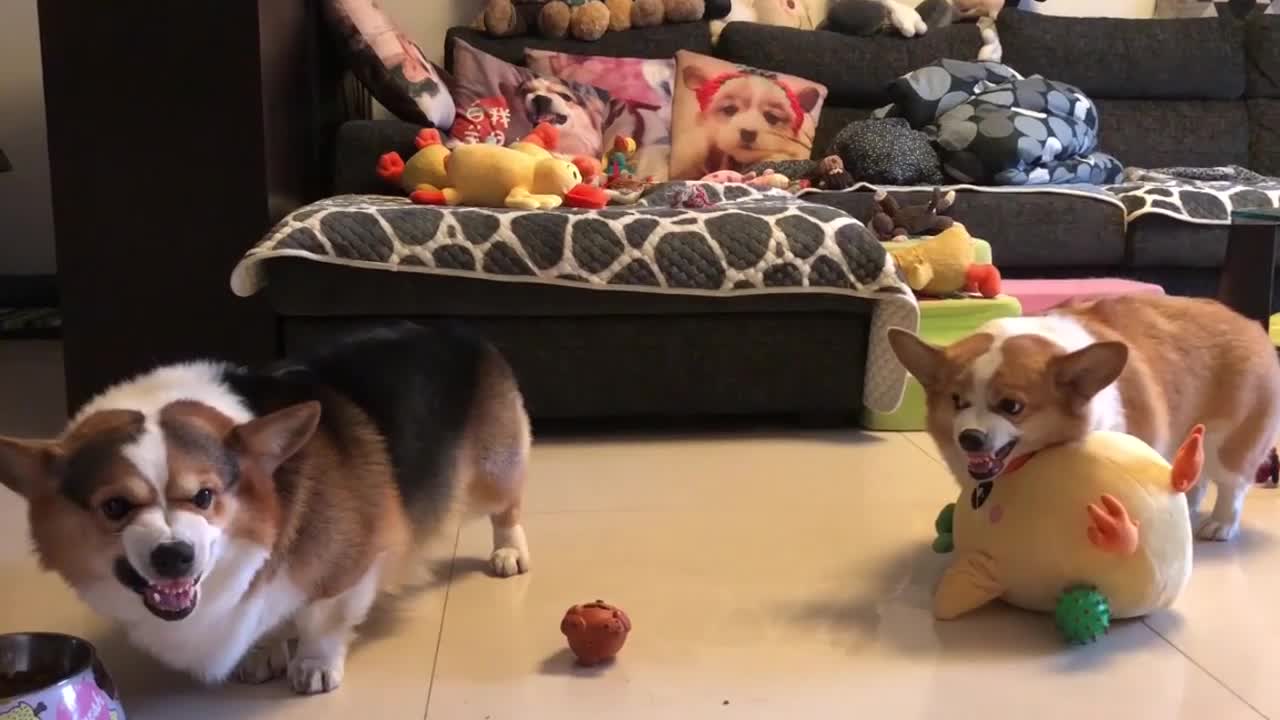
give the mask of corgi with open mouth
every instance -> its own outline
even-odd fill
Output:
[[[164,366],[112,387],[90,401],[56,438],[37,440],[0,438],[0,482],[26,499],[35,551],[44,567],[57,573],[96,611],[121,624],[131,641],[169,666],[213,683],[229,678],[259,683],[285,676],[298,693],[328,692],[343,679],[348,641],[378,596],[422,579],[425,545],[467,510],[489,515],[493,528],[492,570],[501,577],[526,572],[530,554],[519,518],[530,442],[530,426],[512,371],[496,350],[458,330],[407,324],[374,328],[258,371],[212,361]]]
[[[964,483],[991,483],[1044,447],[1075,441],[1094,430],[1122,431],[1140,438],[1171,461],[1180,441],[1198,424],[1204,424],[1205,475],[1218,488],[1213,510],[1198,522],[1198,535],[1205,540],[1229,540],[1238,531],[1245,495],[1280,436],[1280,364],[1266,330],[1214,300],[1156,296],[1129,296],[1070,302],[1041,316],[998,319],[981,326],[977,332],[947,347],[936,347],[901,329],[890,330],[889,340],[896,356],[927,392],[927,428],[956,477]],[[1209,483],[1198,483],[1186,496],[1195,513]]]

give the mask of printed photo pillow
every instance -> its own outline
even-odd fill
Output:
[[[528,69],[513,65],[477,49],[464,41],[456,40],[453,45],[454,98],[458,107],[465,110],[480,105],[492,105],[496,98],[504,100],[509,113],[506,135],[507,144],[526,135],[540,122],[548,122],[559,127],[560,133],[559,154],[572,156],[583,155],[598,158],[603,155],[605,127],[621,106],[603,89],[534,73]]]
[[[755,69],[688,51],[679,51],[676,56],[676,89],[674,94],[670,177],[676,179],[695,179],[720,170],[741,170],[761,161],[810,159],[815,129],[827,91],[824,86],[798,77]]]
[[[604,147],[612,147],[614,137],[621,135],[634,139],[638,145],[634,161],[636,175],[661,181],[667,178],[671,148],[670,131],[675,68],[675,60],[586,56],[526,48],[525,55],[528,68],[539,75],[550,76],[603,89],[619,102],[621,113],[612,119],[604,133]]]
[[[454,104],[440,70],[427,61],[420,48],[406,37],[380,7],[377,0],[329,0],[326,4],[327,15],[334,30],[338,34],[347,53],[347,64],[376,100],[403,121],[448,129],[454,118]]]

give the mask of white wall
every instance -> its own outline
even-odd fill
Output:
[[[483,10],[484,0],[381,0],[381,6],[397,22],[408,37],[417,42],[430,60],[443,64],[443,43],[447,29],[452,26],[469,24]]]
[[[49,274],[55,270],[52,214],[36,0],[0,0],[0,144],[14,166],[14,171],[0,174],[0,274]]]

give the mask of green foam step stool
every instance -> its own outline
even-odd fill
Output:
[[[1002,295],[992,299],[974,298],[936,300],[924,300],[920,302],[921,317],[919,336],[931,344],[948,345],[973,333],[983,324],[994,319],[1021,316],[1021,305],[1016,298]],[[926,429],[925,396],[924,390],[914,378],[908,377],[903,401],[897,410],[887,414],[864,408],[862,415],[862,424],[866,429],[884,431],[921,431]]]
[[[987,321],[1004,317],[1015,317],[1021,315],[1021,305],[1015,297],[1000,296],[992,299],[970,298],[939,300],[925,300],[920,302],[921,317],[919,334],[926,341],[936,344],[950,344],[970,334]],[[908,377],[903,402],[893,413],[883,413],[864,408],[861,425],[867,429],[884,431],[920,431],[925,429],[925,399],[923,389],[915,379]],[[991,247],[986,241],[974,238],[975,263],[986,264],[992,263]],[[887,249],[917,244],[923,240],[912,239],[904,242],[884,242]]]

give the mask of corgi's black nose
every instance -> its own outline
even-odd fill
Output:
[[[756,141],[758,137],[758,131],[750,129],[740,129],[740,136],[743,143],[752,143]]]
[[[154,570],[159,576],[169,579],[178,579],[183,578],[190,574],[195,558],[195,549],[190,543],[178,541],[166,543],[156,546],[151,555],[151,563]]]
[[[551,100],[548,96],[542,95],[535,95],[531,101],[535,115],[540,117],[550,112],[551,108]]]
[[[964,451],[974,453],[981,452],[987,448],[987,437],[985,433],[979,430],[973,429],[965,429],[958,435],[958,442],[960,446]]]

